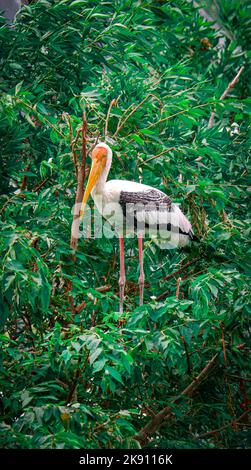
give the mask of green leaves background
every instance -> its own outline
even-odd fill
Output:
[[[199,3],[218,23],[220,31],[204,20],[190,1],[50,1],[40,0],[23,8],[13,28],[6,27],[3,19],[0,30],[1,70],[0,78],[1,218],[1,406],[0,440],[3,447],[75,448],[134,447],[139,445],[134,436],[163,406],[173,406],[173,419],[162,427],[150,445],[160,447],[248,447],[248,430],[245,419],[239,426],[230,424],[249,407],[248,343],[250,336],[248,317],[248,197],[247,178],[250,146],[249,111],[250,6],[246,1],[218,2],[214,8],[206,2]],[[147,288],[144,307],[138,307],[138,265],[135,239],[126,241],[127,268],[126,314],[120,319],[118,312],[118,241],[108,239],[80,241],[75,264],[69,246],[76,182],[70,146],[71,138],[65,112],[71,119],[74,136],[82,124],[82,110],[87,114],[89,146],[99,131],[103,139],[106,115],[111,100],[119,97],[118,106],[112,108],[109,123],[109,136],[114,155],[111,178],[130,179],[159,187],[180,204],[191,220],[202,243],[186,251],[163,252],[147,240],[144,253]],[[199,373],[218,350],[218,367],[193,397],[176,404],[172,401]],[[244,70],[238,83],[223,102],[218,99],[243,64]],[[191,261],[191,265],[181,273],[180,299],[176,299],[176,278],[163,279]],[[230,423],[226,429],[202,439],[200,435]],[[208,121],[213,109],[216,113],[214,126],[209,130]],[[220,36],[225,38],[223,48],[218,48]],[[131,111],[144,100],[143,104],[128,118]],[[26,187],[20,191],[25,177]]]

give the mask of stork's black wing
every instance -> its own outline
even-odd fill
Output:
[[[122,208],[123,214],[126,220],[126,222],[135,227],[148,229],[154,227],[158,230],[164,230],[171,231],[171,214],[174,209],[174,206],[170,198],[164,193],[156,189],[147,189],[147,190],[131,192],[132,191],[121,191],[119,202]],[[189,233],[185,232],[179,225],[180,220],[176,217],[176,223],[174,222],[175,225],[181,234],[189,235]]]

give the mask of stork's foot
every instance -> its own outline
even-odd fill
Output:
[[[140,306],[143,305],[144,286],[144,277],[143,260],[143,243],[142,236],[138,236],[139,257],[140,270],[139,283],[140,304]]]
[[[123,308],[124,298],[125,282],[125,278],[120,278],[119,281],[120,297],[120,307],[119,309],[121,314],[123,314]]]
[[[140,306],[143,305],[144,288],[144,275],[140,275],[139,280],[139,302]]]
[[[120,298],[120,312],[122,315],[123,311],[124,294],[125,284],[125,274],[124,255],[124,238],[122,237],[119,238],[120,254],[120,276],[119,280]]]

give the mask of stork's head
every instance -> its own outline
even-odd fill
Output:
[[[106,143],[102,142],[97,144],[93,150],[91,156],[92,160],[92,164],[89,176],[84,195],[80,212],[80,217],[82,218],[84,214],[84,209],[90,194],[95,185],[96,185],[102,176],[104,175],[106,178],[110,168],[112,156],[112,150]]]

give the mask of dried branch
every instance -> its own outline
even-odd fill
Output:
[[[113,136],[114,139],[120,131],[128,120],[150,97],[154,97],[160,104],[162,109],[163,105],[163,104],[158,97],[157,97],[153,94],[148,94],[136,107],[131,110],[131,111],[123,121],[119,121],[118,124],[117,128]]]
[[[154,434],[163,423],[164,421],[173,416],[173,411],[170,406],[166,406],[149,421],[134,437],[137,440],[142,444],[140,445],[145,445],[149,440],[151,435]],[[209,374],[215,366],[217,362],[218,356],[217,352],[204,368],[196,378],[181,392],[179,396],[173,399],[172,403],[176,403],[185,396],[191,396],[195,390],[199,387],[202,382]]]
[[[244,66],[242,66],[235,77],[234,78],[229,84],[228,86],[220,97],[220,100],[224,100],[232,88],[234,88],[234,87],[239,80],[240,76],[244,69]],[[212,128],[213,124],[214,124],[214,120],[216,113],[214,112],[212,112],[210,116],[208,124],[208,128]]]

